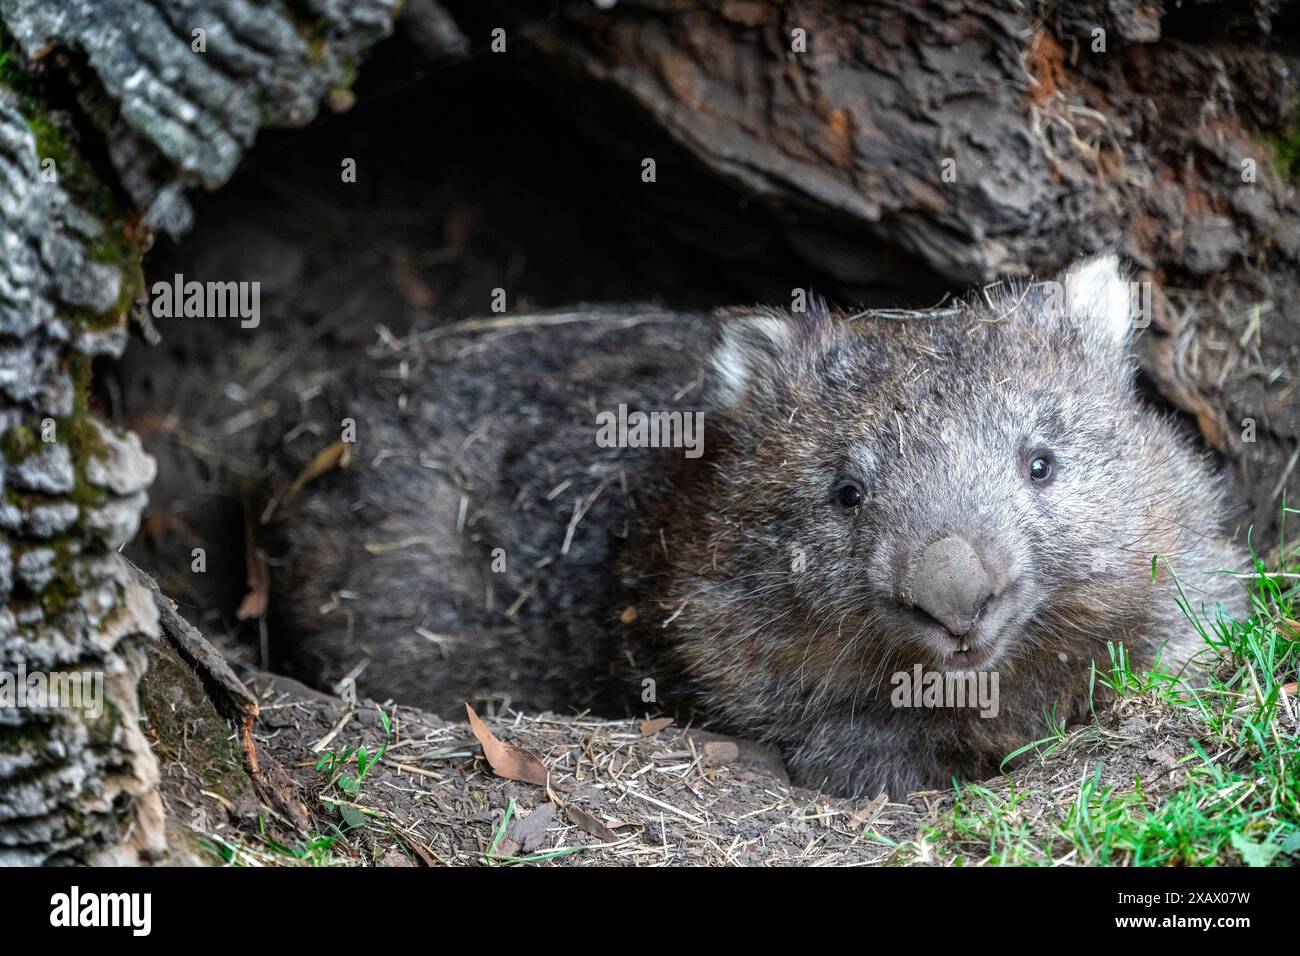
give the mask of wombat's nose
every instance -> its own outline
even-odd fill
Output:
[[[934,618],[953,636],[959,637],[969,632],[985,606],[994,595],[994,586],[982,561],[972,545],[961,537],[949,536],[930,544],[922,554],[912,575],[909,589],[914,606]]]

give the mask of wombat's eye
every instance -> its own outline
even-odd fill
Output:
[[[1026,470],[1029,478],[1036,484],[1044,484],[1052,478],[1055,468],[1055,463],[1052,455],[1048,451],[1033,452],[1027,459]]]
[[[853,509],[858,507],[862,502],[863,498],[863,494],[860,488],[851,481],[840,486],[836,492],[836,500],[844,509]]]

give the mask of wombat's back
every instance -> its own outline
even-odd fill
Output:
[[[598,446],[597,414],[626,406],[642,409],[694,410],[713,322],[706,316],[607,309],[471,321],[377,349],[328,386],[308,408],[310,427],[296,428],[280,459],[283,485],[342,432],[346,418],[356,422],[349,467],[318,476],[276,516],[270,548],[273,569],[272,646],[277,665],[320,686],[354,673],[360,693],[449,713],[463,700],[507,699],[520,708],[570,711],[599,704],[621,713],[626,705],[610,698],[611,633],[618,611],[612,559],[639,498],[655,492],[655,449]]]

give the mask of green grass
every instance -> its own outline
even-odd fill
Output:
[[[371,822],[366,812],[351,803],[360,794],[362,785],[368,773],[383,757],[391,742],[391,721],[389,715],[377,707],[386,739],[373,754],[363,745],[348,747],[338,753],[326,751],[317,762],[315,769],[327,778],[321,792],[322,802],[327,808],[338,811],[348,829],[358,829],[366,826]],[[339,791],[348,797],[348,801],[328,799],[331,790]],[[355,774],[348,769],[354,762],[357,768]]]
[[[331,834],[311,833],[304,839],[296,839],[286,843],[276,839],[268,833],[264,818],[259,818],[260,842],[256,844],[241,840],[232,841],[219,837],[199,840],[200,845],[213,854],[226,866],[248,866],[285,865],[318,867],[351,865],[355,862],[348,855],[341,853],[339,845],[346,832],[338,828]]]
[[[349,747],[338,753],[326,750],[314,768],[326,777],[326,782],[322,790],[323,795],[335,788],[351,798],[358,796],[365,777],[384,755],[391,741],[391,722],[389,717],[381,708],[379,712],[386,740],[373,755],[364,745]],[[326,800],[327,805],[335,806],[341,813],[346,823],[353,827],[365,825],[364,815],[345,803],[336,803]],[[349,765],[355,762],[357,769],[355,774],[349,772]]]
[[[388,849],[396,849],[413,864],[416,859],[402,835],[381,820],[370,820],[362,814],[363,825],[377,828],[393,842],[372,839],[367,847],[370,857],[347,837],[358,828],[345,820],[341,825],[332,825],[328,833],[313,831],[302,837],[282,839],[271,834],[265,817],[259,817],[259,829],[255,837],[228,837],[213,835],[198,840],[201,847],[216,856],[222,864],[229,866],[296,866],[319,867],[355,866],[376,863]]]
[[[1280,704],[1283,685],[1295,682],[1300,668],[1300,625],[1295,625],[1300,594],[1300,564],[1281,542],[1282,567],[1274,572],[1256,558],[1251,615],[1241,622],[1219,614],[1210,622],[1193,613],[1180,585],[1179,604],[1206,644],[1199,662],[1205,670],[1193,685],[1188,674],[1134,669],[1121,645],[1109,646],[1109,666],[1093,664],[1093,724],[1067,731],[1052,713],[1045,715],[1049,735],[1008,756],[1007,760],[1031,752],[1043,772],[1056,765],[1075,774],[1044,789],[1025,789],[1010,778],[1006,787],[960,786],[950,811],[923,829],[920,839],[901,848],[901,859],[922,856],[956,864],[1103,865],[1279,865],[1300,863],[1300,735]],[[1175,767],[1186,775],[1174,788],[1167,781],[1109,778],[1104,770],[1111,738],[1120,738],[1097,717],[1104,700],[1130,703],[1184,732],[1177,738],[1183,751]],[[1052,775],[1032,772],[1025,778],[1033,782]],[[1284,519],[1298,511],[1284,507]]]

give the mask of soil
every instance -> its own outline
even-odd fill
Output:
[[[297,742],[317,742],[338,729],[329,750],[364,744],[372,753],[386,740],[378,706],[371,703],[351,710],[336,700],[306,695],[283,679],[264,677],[253,681],[263,705],[256,734],[265,751],[283,764],[298,785],[318,801],[317,815],[329,820],[334,800],[346,800],[366,816],[367,825],[349,841],[361,855],[387,852],[396,838],[422,862],[417,846],[440,864],[468,864],[515,859],[568,847],[581,848],[557,861],[577,865],[645,864],[736,865],[816,863],[879,864],[893,852],[889,840],[912,833],[917,812],[911,806],[838,800],[787,785],[778,759],[754,746],[673,726],[644,737],[638,723],[546,714],[487,719],[495,734],[541,758],[550,774],[545,787],[495,777],[466,723],[451,723],[406,707],[389,707],[393,735],[381,763],[363,781],[359,796],[321,791],[322,774]],[[525,823],[542,812],[549,824],[528,840],[508,828],[503,845],[491,849],[511,801],[516,805],[511,817]]]

